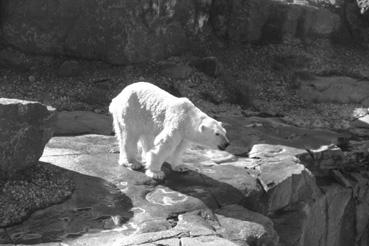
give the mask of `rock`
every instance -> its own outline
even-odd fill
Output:
[[[355,210],[354,205],[352,199],[352,193],[350,189],[343,188],[336,185],[332,185],[327,187],[323,187],[325,191],[325,194],[328,212],[327,217],[327,239],[326,246],[345,245],[352,245],[355,240]]]
[[[28,78],[29,82],[33,83],[37,80],[36,79],[34,75],[30,75]]]
[[[172,64],[166,64],[162,65],[162,72],[171,77],[175,79],[186,79],[191,75],[192,71],[191,67],[190,67],[186,65]]]
[[[307,5],[293,4],[288,4],[277,2],[273,2],[270,7],[274,11],[271,11],[270,15],[263,28],[263,32],[261,38],[264,42],[279,42],[295,38],[299,38],[303,40],[309,39],[315,37],[329,37],[338,31],[341,25],[340,17],[336,14],[324,8],[319,8]]]
[[[203,25],[207,23],[207,14],[202,10],[207,3],[197,4],[190,2],[181,2],[169,0],[160,3],[121,1],[92,1],[86,2],[82,0],[74,1],[68,0],[61,3],[54,1],[48,3],[41,1],[32,2],[12,1],[5,2],[2,7],[4,13],[1,20],[3,33],[2,37],[11,45],[30,53],[70,56],[82,58],[103,60],[115,64],[134,63],[160,59],[180,53],[189,47],[189,38],[186,33],[201,33]],[[40,21],[34,21],[37,15]]]
[[[61,77],[67,77],[76,76],[80,74],[81,72],[81,68],[79,62],[74,60],[66,60],[68,61],[64,61],[60,66],[57,73]]]
[[[346,28],[348,29],[351,35],[351,39],[350,41],[354,40],[360,43],[361,45],[366,46],[367,43],[369,39],[368,31],[369,27],[367,23],[368,19],[368,14],[361,14],[360,11],[359,7],[357,5],[357,1],[351,0],[347,0],[349,1],[345,1],[344,10],[344,18],[347,24]]]
[[[196,59],[192,61],[191,61],[190,65],[194,67],[199,71],[204,73],[209,76],[214,77],[215,77],[221,74],[223,70],[223,67],[216,57],[203,57],[205,58]]]
[[[351,194],[350,189],[344,189],[336,185],[324,187],[324,195],[319,197],[316,201],[312,201],[308,203],[293,206],[282,210],[272,216],[275,228],[279,235],[281,244],[288,246],[328,245],[354,245],[354,239],[352,238],[354,230],[354,215],[350,214],[355,210],[352,206]]]
[[[38,162],[38,160],[41,156],[45,145],[53,135],[56,118],[56,113],[54,108],[46,106],[38,102],[26,101],[14,99],[0,98],[0,132],[1,136],[0,141],[0,169],[2,176],[10,176],[19,171]]]
[[[284,146],[261,144],[254,145],[249,154],[249,157],[254,159],[257,163],[259,174],[258,179],[266,192],[262,199],[266,204],[259,203],[258,211],[263,211],[264,214],[275,212],[291,204],[302,202],[307,202],[320,196],[320,192],[314,177],[294,156],[300,154],[301,150]],[[261,204],[265,206],[263,209]]]
[[[351,183],[348,180],[340,171],[336,170],[332,170],[332,173],[334,177],[337,182],[338,183],[344,187],[349,188],[351,187]]]
[[[190,169],[185,173],[173,172],[167,163],[163,167],[167,179],[160,183],[148,177],[142,171],[133,171],[117,164],[118,154],[109,151],[117,146],[116,140],[113,136],[91,135],[52,138],[47,145],[41,160],[47,166],[59,167],[71,175],[76,188],[70,199],[37,212],[22,223],[6,228],[8,239],[0,232],[1,243],[38,243],[47,241],[65,243],[72,245],[186,245],[202,244],[207,245],[279,245],[293,246],[327,245],[353,245],[356,241],[363,245],[367,242],[368,220],[365,210],[369,200],[369,175],[366,168],[339,170],[340,177],[345,181],[334,179],[329,169],[326,176],[315,176],[296,156],[306,153],[305,144],[313,146],[325,145],[340,136],[325,130],[300,129],[290,126],[275,118],[263,118],[252,116],[245,118],[230,117],[225,120],[227,129],[239,150],[251,149],[248,155],[238,156],[223,151],[211,150],[194,145],[185,152],[183,161]],[[365,144],[349,141],[343,155],[368,150]],[[340,183],[351,184],[350,188],[343,187]],[[289,137],[293,133],[295,137]]]
[[[38,163],[33,166],[19,173],[11,179],[0,185],[0,227],[9,227],[14,224],[22,222],[26,218],[33,212],[37,210],[63,201],[71,195],[74,188],[74,184],[69,174],[58,168],[51,165],[47,165],[43,163]]]
[[[0,64],[1,66],[14,68],[22,71],[26,71],[29,70],[32,65],[32,64],[28,56],[21,52],[13,49],[11,48],[0,49]]]
[[[237,205],[228,205],[216,211],[217,216],[219,223],[223,228],[217,230],[223,237],[231,240],[235,242],[244,243],[251,245],[278,245],[279,238],[273,227],[273,222],[269,218],[257,213],[251,211],[241,206]]]
[[[316,150],[308,150],[308,152],[298,154],[297,156],[304,165],[312,171],[313,171],[316,176],[324,175],[328,174],[323,171],[338,169],[338,170],[347,171],[358,170],[365,166],[369,158],[369,143],[366,141],[362,141],[364,142],[351,143],[347,146],[348,150],[344,151],[340,148],[335,145],[322,146],[322,147]],[[347,183],[344,180],[343,183]],[[338,178],[342,180],[339,176]]]
[[[234,243],[220,237],[214,236],[203,236],[205,237],[191,238],[187,238],[189,237],[183,238],[181,238],[181,244],[179,245],[186,246],[198,245],[201,246],[216,246],[220,245],[225,246],[236,246],[239,244]]]
[[[356,218],[356,228],[357,234],[356,241],[358,242],[363,241],[364,243],[367,239],[368,240],[367,230],[369,218],[369,205],[365,203],[359,203],[357,206],[355,220]],[[364,244],[358,244],[361,245],[366,245]]]
[[[233,1],[230,5],[230,14],[227,16],[229,20],[222,21],[222,19],[218,20],[219,24],[223,22],[228,23],[228,38],[233,41],[238,43],[253,42],[259,41],[262,35],[264,26],[270,17],[270,13],[272,12],[270,1],[266,1],[250,0],[246,1],[239,0]],[[227,8],[223,8],[223,11],[227,11]],[[217,18],[221,18],[221,15]],[[217,2],[222,2],[220,1],[214,1]]]
[[[324,37],[328,37],[338,31],[341,25],[341,20],[340,16],[327,9],[323,8],[319,8],[319,9],[312,10],[312,15],[308,16],[311,17],[304,22],[308,25],[304,28],[312,33],[310,34],[314,36]],[[309,26],[310,23],[311,26]]]
[[[99,114],[87,111],[62,111],[57,113],[57,117],[55,131],[55,136],[66,135],[95,134],[110,135],[113,133],[112,126],[112,120],[110,116],[102,114]]]
[[[347,103],[360,104],[366,100],[369,94],[369,84],[365,81],[359,81],[355,79],[348,77],[317,77],[316,80],[310,81],[306,81],[302,82],[301,86],[298,93],[301,97],[309,101],[317,103],[327,102],[328,103],[338,103],[343,104]]]
[[[353,134],[360,137],[365,137],[369,136],[369,113],[367,108],[356,108],[354,112],[354,120],[351,121],[349,131]],[[365,105],[365,103],[362,104]]]

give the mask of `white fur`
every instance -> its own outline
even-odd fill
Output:
[[[118,139],[120,149],[119,164],[129,166],[133,169],[141,168],[141,164],[138,160],[138,152],[137,145],[140,141],[147,169],[146,174],[151,177],[158,179],[164,178],[164,174],[161,170],[161,166],[165,161],[171,164],[174,170],[184,170],[181,161],[181,157],[189,142],[193,142],[214,148],[221,146],[228,142],[225,130],[219,122],[205,114],[186,98],[179,98],[174,96],[154,85],[146,82],[138,82],[130,85],[123,89],[121,93],[113,99],[109,107],[109,110],[113,117],[113,124],[116,135]]]

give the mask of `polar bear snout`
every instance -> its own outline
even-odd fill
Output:
[[[229,140],[225,138],[224,138],[222,142],[222,143],[217,146],[219,150],[220,150],[224,151],[230,144]]]

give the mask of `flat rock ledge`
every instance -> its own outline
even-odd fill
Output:
[[[228,152],[207,149],[194,145],[184,154],[184,162],[191,169],[185,173],[173,172],[168,164],[163,167],[167,177],[164,182],[157,182],[149,178],[141,171],[132,171],[117,164],[118,155],[113,151],[116,147],[116,140],[113,136],[91,135],[54,137],[49,141],[40,160],[45,168],[58,167],[69,176],[74,184],[74,192],[63,202],[34,212],[29,218],[18,224],[0,228],[0,243],[16,244],[63,245],[177,245],[224,245],[313,246],[367,245],[369,232],[369,173],[365,162],[368,152],[367,142],[356,143],[350,142],[344,147],[331,146],[341,135],[330,131],[303,129],[287,125],[277,119],[250,117],[246,118],[227,118],[226,122],[232,143]]]

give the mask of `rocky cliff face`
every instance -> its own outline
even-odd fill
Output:
[[[216,0],[182,1],[169,0],[161,1],[151,1],[147,0],[137,1],[106,1],[69,0],[65,1],[54,0],[50,1],[40,0],[29,1],[13,0],[2,0],[0,21],[3,42],[26,53],[71,56],[81,58],[102,60],[116,64],[136,63],[151,60],[157,60],[191,50],[206,52],[205,47],[230,43],[280,42],[295,38],[303,40],[319,37],[329,38],[342,29],[342,25],[348,23],[352,31],[355,26],[363,21],[357,6],[349,4],[344,15],[337,11],[333,11],[304,2],[300,4],[290,3],[290,1],[252,0],[243,1],[235,0],[230,1]],[[363,32],[350,32],[361,37]],[[349,21],[343,21],[347,17]]]

